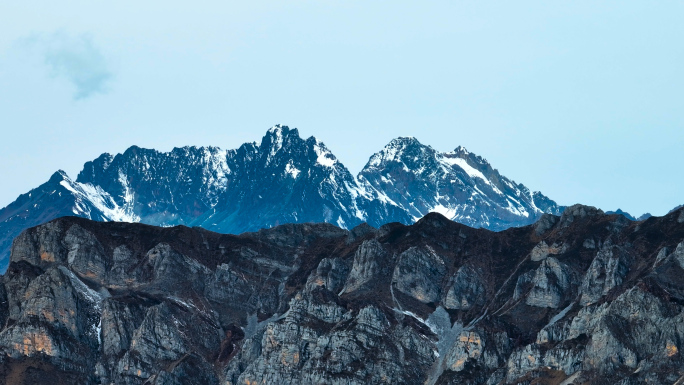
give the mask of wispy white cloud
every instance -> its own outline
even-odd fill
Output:
[[[51,34],[35,34],[23,41],[32,49],[37,50],[42,57],[51,77],[65,79],[75,87],[73,96],[75,100],[85,99],[96,94],[106,94],[109,90],[109,86],[114,77],[106,59],[89,34],[83,34],[73,35],[61,30]]]

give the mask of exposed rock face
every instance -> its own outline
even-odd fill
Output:
[[[572,282],[572,272],[570,268],[553,257],[550,257],[543,260],[538,268],[534,271],[521,275],[518,281],[515,292],[514,297],[519,298],[525,295],[525,304],[532,306],[558,309],[562,304],[565,299],[572,298],[568,293],[572,288],[571,284],[577,282]]]
[[[474,268],[469,265],[465,265],[460,267],[452,279],[452,283],[449,287],[446,295],[444,299],[444,304],[447,309],[462,310],[469,310],[475,306],[479,306],[484,304],[485,296],[485,289],[482,274]]]
[[[412,247],[399,255],[393,275],[393,284],[396,289],[405,294],[410,296],[419,301],[425,303],[435,303],[439,301],[440,297],[440,290],[446,270],[444,261],[429,247],[423,249],[416,247]]]
[[[597,301],[613,289],[622,283],[629,270],[631,259],[627,251],[618,246],[613,246],[608,241],[598,252],[585,276],[584,280],[580,289],[582,293],[580,300],[581,305],[587,305]]]
[[[349,232],[328,224],[287,225],[238,236],[217,234],[198,228],[159,228],[138,224],[92,222],[81,218],[62,218],[25,231],[14,243],[11,265],[0,286],[0,377],[5,383],[104,384],[554,384],[565,383],[670,384],[684,381],[684,281],[684,225],[678,221],[684,209],[642,222],[624,222],[620,215],[606,215],[590,207],[574,206],[561,218],[544,217],[543,223],[496,233],[466,227],[432,213],[411,226],[391,224],[376,230],[365,226]]]
[[[352,269],[344,287],[343,292],[353,292],[372,282],[376,279],[380,278],[381,270],[387,256],[386,252],[378,241],[374,239],[372,240],[364,241],[358,248],[355,253],[353,261]]]

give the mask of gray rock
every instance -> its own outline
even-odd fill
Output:
[[[439,301],[441,293],[441,282],[446,273],[446,269],[444,261],[430,247],[412,247],[401,254],[393,273],[392,283],[400,291],[424,303],[433,303]]]
[[[675,250],[672,255],[672,256],[677,262],[682,269],[684,269],[684,242],[680,242],[677,246]]]
[[[469,310],[475,306],[479,306],[484,303],[485,295],[485,291],[484,282],[481,274],[474,268],[468,265],[463,265],[457,272],[451,280],[451,284],[443,301],[444,305],[447,309],[462,310]]]
[[[631,256],[622,248],[607,242],[598,252],[587,272],[580,288],[581,295],[580,304],[585,305],[596,302],[600,298],[607,294],[608,292],[622,283],[628,271],[631,264]]]
[[[561,306],[566,299],[570,297],[567,292],[571,290],[572,274],[569,268],[553,257],[547,257],[535,272],[531,280],[532,287],[526,297],[525,301],[527,305],[538,307],[557,308]],[[521,291],[521,289],[517,289],[516,292]]]
[[[358,290],[370,282],[380,274],[381,267],[386,257],[386,252],[377,240],[369,240],[363,242],[358,248],[355,253],[352,267],[345,285],[342,291],[348,293]]]
[[[563,253],[566,251],[567,247],[566,245],[559,245],[555,243],[550,246],[544,241],[542,241],[533,248],[530,254],[531,261],[540,261],[544,259],[550,255],[555,255]]]
[[[96,279],[104,277],[109,268],[103,247],[94,235],[78,225],[73,225],[67,231],[64,238],[64,244],[67,251],[67,260],[69,268],[77,274],[92,279]]]
[[[349,274],[350,269],[347,263],[341,259],[335,258],[334,259],[324,258],[319,264],[315,272],[312,273],[307,282],[307,290],[311,291],[316,287],[324,287],[328,290],[334,293],[341,292]]]
[[[560,226],[563,228],[570,226],[570,224],[577,220],[589,217],[593,217],[598,216],[603,214],[603,211],[594,207],[577,204],[566,208],[563,212],[560,219]]]
[[[239,236],[224,235],[183,227],[165,229],[121,223],[97,223],[68,217],[27,231],[15,241],[16,257],[0,281],[0,378],[41,379],[55,383],[112,384],[460,384],[603,383],[626,384],[672,384],[682,379],[684,328],[684,287],[681,281],[684,227],[669,218],[651,218],[642,230],[615,224],[615,218],[580,206],[571,209],[561,226],[538,234],[536,226],[498,232],[465,228],[435,215],[409,228],[395,223],[356,237],[327,225],[289,225]]]
[[[543,214],[540,218],[534,225],[536,235],[541,236],[554,227],[557,222],[558,224],[559,217],[551,214]]]
[[[465,367],[466,362],[469,360],[479,360],[484,351],[484,342],[478,333],[473,331],[462,331],[457,338],[456,342],[450,350],[446,359],[447,368],[452,371],[462,371]]]

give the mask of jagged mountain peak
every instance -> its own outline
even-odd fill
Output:
[[[428,178],[433,179],[440,174],[447,173],[454,169],[458,172],[467,174],[470,178],[478,178],[490,185],[491,178],[498,182],[499,173],[492,168],[485,158],[470,152],[462,145],[449,152],[440,152],[428,145],[424,145],[414,137],[400,137],[392,140],[380,151],[371,157],[361,173],[372,172],[381,168],[386,173],[395,168],[411,173],[422,174]]]
[[[432,147],[422,144],[414,137],[399,137],[392,140],[378,152],[370,157],[368,162],[363,170],[377,169],[392,163],[417,163],[426,158],[434,156],[435,151]]]
[[[62,181],[63,180],[70,180],[69,176],[68,175],[65,171],[60,169],[52,174],[48,181],[50,183],[58,183]]]
[[[280,167],[281,168],[286,167],[291,175],[293,167],[303,168],[308,168],[322,166],[323,168],[334,169],[341,168],[343,172],[348,172],[345,168],[325,145],[323,142],[312,136],[306,139],[302,138],[296,128],[291,128],[285,125],[277,124],[269,129],[259,145],[258,150],[266,166]]]
[[[613,211],[607,211],[606,214],[616,214],[621,215],[632,221],[636,221],[636,217],[635,217],[629,213],[619,208],[617,210]]]
[[[404,137],[398,137],[391,140],[386,147],[391,147],[389,146],[398,147],[425,146],[415,137],[411,136],[408,136]]]
[[[448,156],[455,156],[467,160],[474,167],[483,169],[488,170],[493,169],[487,159],[481,156],[469,151],[463,146],[457,146],[453,151],[442,154]]]
[[[632,221],[643,221],[653,216],[649,213],[645,213],[638,217],[634,216],[627,212],[619,208],[617,210],[613,211],[607,211],[606,214],[619,214]]]
[[[267,131],[258,147],[252,144],[244,145],[228,159],[228,166],[233,172],[227,182],[228,186],[215,206],[205,215],[200,215],[192,224],[223,232],[253,231],[262,228],[289,222],[331,222],[343,227],[353,226],[366,217],[361,207],[368,194],[360,190],[354,177],[323,143],[312,136],[306,139],[301,138],[298,131],[283,125],[276,125]]]
[[[269,150],[273,154],[279,151],[285,145],[294,141],[301,143],[304,141],[300,138],[297,128],[291,129],[285,125],[277,124],[269,129],[262,139],[260,148]]]
[[[298,129],[296,128],[291,128],[287,125],[285,125],[278,123],[273,126],[267,130],[267,135],[270,134],[279,135],[286,134],[291,131],[296,135],[298,135]]]
[[[460,145],[456,147],[453,152],[457,154],[462,154],[467,155],[471,153],[464,147]]]
[[[453,157],[457,157],[462,159],[469,160],[469,159],[478,161],[478,163],[483,163],[488,164],[488,162],[483,158],[472,153],[462,146],[458,146],[452,151],[442,153],[443,156]]]
[[[533,194],[524,186],[502,176],[483,158],[459,146],[449,152],[438,152],[431,147],[422,144],[414,138],[397,138],[371,157],[368,163],[360,173],[359,178],[383,193],[394,202],[408,210],[415,220],[430,212],[437,212],[452,220],[476,227],[484,227],[497,230],[509,227],[508,222],[522,220],[526,223],[531,223],[543,213],[559,214],[562,210],[551,200],[540,194]],[[538,206],[534,200],[540,201]]]

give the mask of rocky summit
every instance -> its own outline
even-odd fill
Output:
[[[464,226],[433,212],[409,226],[394,222],[376,229],[364,223],[347,231],[331,224],[289,224],[240,235],[217,234],[204,229],[179,226],[164,228],[140,224],[98,222],[76,217],[64,217],[24,231],[13,243],[10,265],[0,284],[0,382],[7,384],[428,384],[684,384],[684,208],[636,223],[618,214],[608,215],[595,208],[577,205],[567,208],[561,216],[543,215],[535,224],[496,232]]]
[[[350,229],[364,222],[376,227],[392,222],[411,224],[429,212],[439,212],[451,219],[471,226],[497,230],[530,224],[546,213],[559,215],[564,208],[538,192],[531,192],[524,186],[502,176],[484,159],[460,147],[451,152],[440,153],[412,138],[397,138],[372,157],[356,177],[316,138],[301,139],[297,129],[276,125],[267,132],[260,143],[247,143],[234,150],[225,150],[215,147],[182,147],[166,153],[134,146],[118,155],[105,154],[85,164],[75,181],[62,171],[56,172],[46,183],[23,195],[0,211],[0,273],[6,270],[12,239],[25,229],[62,216],[74,215],[94,220],[137,222],[160,226],[188,225],[199,226],[212,231],[237,234],[288,223],[325,222]]]

